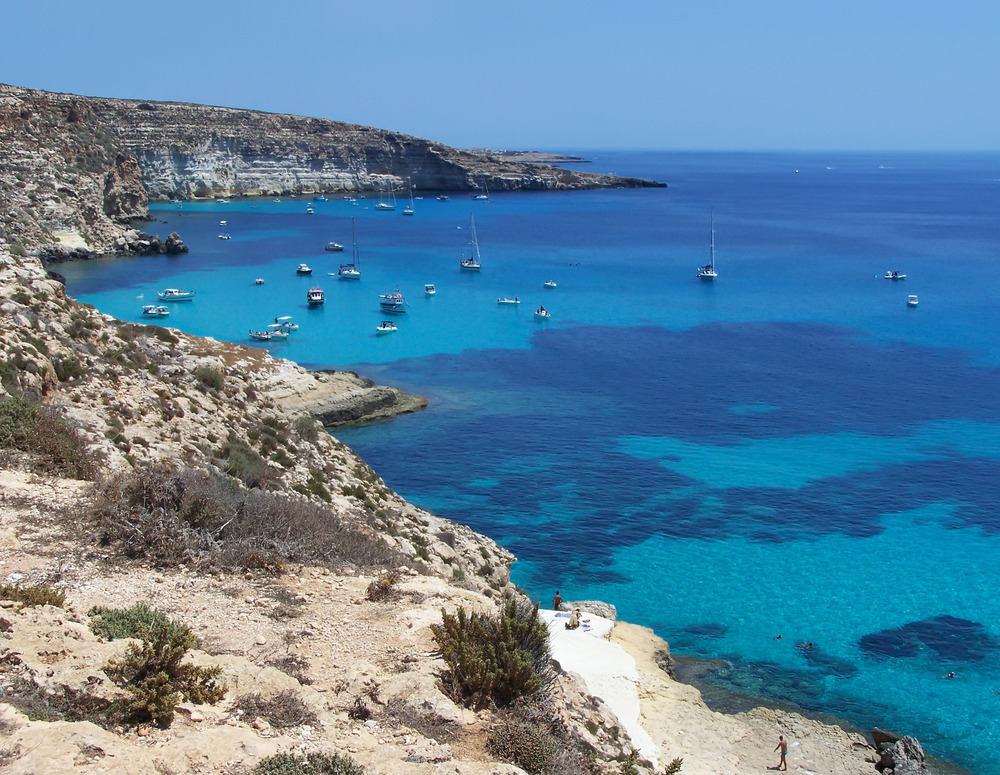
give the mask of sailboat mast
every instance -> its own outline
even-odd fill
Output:
[[[714,259],[715,255],[714,238],[714,208],[712,208],[710,221],[711,223],[710,254],[710,265],[714,272]]]
[[[474,218],[470,213],[471,243],[472,241],[472,256],[477,263],[481,263],[480,253],[476,233],[474,222]]]
[[[359,253],[356,238],[356,230],[355,217],[352,216],[352,265],[359,269]]]

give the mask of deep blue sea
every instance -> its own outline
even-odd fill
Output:
[[[518,556],[513,579],[546,606],[557,588],[565,598],[614,602],[622,618],[653,627],[679,653],[729,660],[708,679],[732,689],[916,735],[929,751],[984,774],[1000,770],[1000,155],[721,154],[593,151],[582,168],[657,179],[670,188],[566,193],[492,194],[489,202],[417,192],[414,217],[372,209],[377,199],[312,201],[304,197],[156,206],[150,233],[179,232],[192,250],[180,257],[111,259],[62,266],[71,295],[129,321],[165,286],[196,289],[195,302],[173,305],[168,325],[238,343],[279,316],[292,315],[302,328],[269,350],[309,367],[348,368],[430,398],[427,411],[337,433],[408,500],[492,536]],[[410,301],[394,335],[377,337],[378,295],[398,288]],[[353,217],[364,279],[351,283],[327,275],[350,256]],[[470,214],[474,216],[484,266],[479,274],[459,271],[459,255],[468,250]],[[713,208],[718,280],[697,281],[694,270],[708,259]],[[304,292],[317,283],[326,289],[326,305],[309,310]],[[323,251],[330,239],[346,245],[344,254]],[[300,261],[314,267],[312,278],[294,274]],[[496,298],[517,295],[521,306],[499,306]],[[553,314],[546,322],[532,315],[540,303]],[[888,269],[906,273],[903,282],[882,279]]]

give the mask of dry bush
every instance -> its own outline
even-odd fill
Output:
[[[388,702],[383,712],[384,716],[410,728],[427,738],[435,740],[439,743],[448,743],[455,739],[462,730],[461,725],[431,712],[425,713],[421,712],[405,701],[395,698]]]
[[[405,559],[375,534],[346,523],[331,509],[278,493],[247,490],[220,474],[158,465],[141,468],[107,482],[96,495],[93,511],[103,543],[121,549],[127,556],[164,565],[184,564],[198,569],[250,569],[278,573],[287,562],[333,567],[345,566],[382,567],[399,564]]]
[[[46,585],[35,585],[23,586],[16,584],[5,584],[0,587],[0,599],[20,602],[26,607],[46,605],[62,608],[65,601],[65,592]]]
[[[391,600],[399,597],[399,591],[396,585],[401,578],[400,573],[396,570],[391,570],[384,573],[370,583],[366,591],[366,595],[367,599],[374,602]]]
[[[13,450],[28,453],[31,470],[39,473],[52,474],[69,478],[92,481],[98,477],[98,466],[93,456],[76,430],[61,419],[49,408],[21,398],[8,398],[0,401],[0,450]]]
[[[300,726],[319,726],[319,717],[293,692],[287,689],[270,698],[265,698],[259,694],[240,695],[234,705],[234,710],[239,711],[246,719],[251,721],[260,716],[276,729],[285,729]]]
[[[292,654],[285,654],[285,655],[266,660],[266,664],[285,673],[296,680],[303,685],[311,685],[312,680],[308,673],[309,664],[308,660],[298,655]]]

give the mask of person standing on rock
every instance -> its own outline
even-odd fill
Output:
[[[787,764],[786,760],[787,750],[787,742],[782,735],[779,735],[779,742],[774,751],[780,751],[780,757],[779,764],[773,769],[780,770],[787,770]]]
[[[552,609],[559,612],[563,599],[558,590],[557,590],[553,599],[552,604]]]

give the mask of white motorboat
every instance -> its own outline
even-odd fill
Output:
[[[907,305],[910,307],[914,307],[918,306],[918,296],[915,294],[909,294],[907,300]]]
[[[424,289],[426,295],[436,295],[436,288],[434,284],[425,284]]]
[[[548,310],[545,309],[544,306],[540,306],[534,313],[534,316],[539,319],[548,319],[552,317]]]
[[[257,277],[254,282],[255,285],[263,285],[264,283],[265,282],[263,278],[259,277]]]
[[[142,309],[143,316],[152,317],[164,317],[169,315],[170,311],[168,307],[161,305],[145,305]]]
[[[314,214],[314,210],[312,206],[310,205],[311,206],[307,206],[306,213],[312,215],[310,214]]]
[[[496,299],[499,305],[518,305],[521,303],[518,297],[510,298],[506,297]]]
[[[394,290],[392,293],[379,295],[381,309],[386,312],[397,313],[405,313],[407,305],[405,299],[399,290]]]
[[[218,236],[219,239],[224,240],[229,240],[231,239],[231,235],[227,233],[220,233]]]
[[[885,279],[896,280],[902,280],[906,279],[906,274],[895,271],[887,271],[884,276]]]
[[[285,316],[280,316],[275,318],[275,323],[268,327],[271,328],[279,328],[286,331],[295,331],[299,329],[299,324],[292,322],[292,316],[287,315]]]
[[[450,196],[442,194],[443,195],[439,195],[435,198],[439,201],[450,201]]]
[[[396,332],[398,329],[396,325],[391,321],[382,321],[376,328],[376,334],[379,335],[387,334]]]
[[[226,227],[227,225],[227,221],[225,220],[220,220],[219,224],[221,228],[222,227]]]
[[[250,330],[249,333],[250,338],[257,340],[265,341],[269,341],[272,337],[272,332],[268,331],[256,331]]]
[[[308,265],[304,263],[300,263],[296,269],[296,274],[303,275],[311,275],[313,270]]]
[[[460,257],[460,269],[467,271],[481,271],[481,256],[473,217],[470,213],[470,255],[468,258]]]
[[[322,288],[314,287],[307,290],[307,302],[310,306],[314,306],[322,304],[325,302],[325,294]]]
[[[361,276],[360,263],[360,256],[356,238],[356,228],[354,216],[352,218],[352,261],[348,264],[341,264],[338,273],[339,278],[345,280],[360,280]]]
[[[714,207],[711,213],[710,262],[700,267],[699,268],[696,277],[703,280],[710,281],[714,280],[718,277],[714,264],[715,257],[714,236]]]
[[[326,244],[325,249],[326,251],[335,252],[341,252],[344,250],[344,246],[336,242],[332,241]]]
[[[548,280],[550,281],[545,281],[543,284],[545,288],[553,289],[557,287],[557,283],[554,281]]]
[[[196,293],[195,291],[189,291],[171,288],[168,288],[161,292],[157,291],[158,298],[162,301],[174,302],[185,301],[192,301]]]

